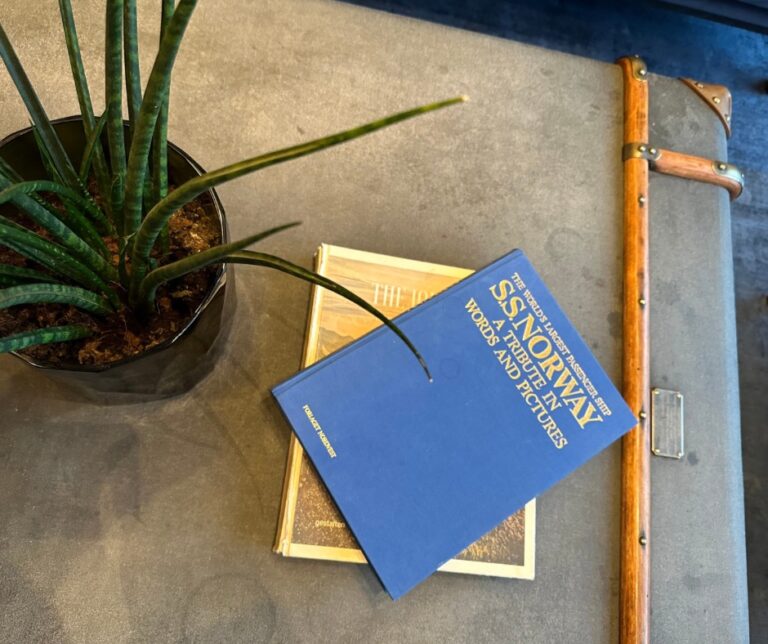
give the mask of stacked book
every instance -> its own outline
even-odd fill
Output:
[[[304,369],[272,391],[293,430],[275,549],[286,556],[369,563],[392,598],[398,599],[436,571],[534,579],[535,503],[533,499],[627,432],[638,422],[522,251],[514,250],[477,272],[323,245],[316,255],[316,270],[394,319],[409,344],[354,304],[325,288],[313,290],[304,354]]]
[[[366,563],[365,557],[296,436],[291,433],[279,522],[274,550],[283,556],[361,563]],[[392,318],[427,300],[472,273],[467,269],[400,258],[336,246],[322,244],[315,255],[315,271],[341,284]],[[513,578],[534,579],[536,500],[530,500],[525,506],[441,567],[440,571]],[[363,336],[381,324],[377,319],[339,295],[313,285],[305,339],[302,367],[307,367]]]

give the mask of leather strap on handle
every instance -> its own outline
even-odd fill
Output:
[[[729,192],[732,200],[736,199],[742,192],[744,181],[742,173],[733,165],[723,162],[664,149],[660,149],[658,158],[651,162],[651,169],[657,172],[697,181],[709,183],[723,187]]]
[[[743,173],[734,165],[726,162],[654,147],[652,144],[643,142],[630,142],[624,144],[622,157],[625,162],[629,159],[643,159],[648,161],[648,167],[653,171],[695,181],[713,184],[725,188],[733,200],[739,197],[743,189],[744,183]]]

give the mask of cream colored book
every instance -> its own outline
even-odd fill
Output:
[[[291,435],[275,550],[285,556],[359,563],[367,563],[364,556],[296,437]],[[316,271],[338,282],[375,306],[389,317],[394,317],[440,292],[470,274],[470,270],[388,256],[323,244],[315,256]],[[533,579],[535,567],[535,499],[442,567],[440,571],[514,578]],[[302,365],[308,366],[365,334],[381,324],[376,318],[339,296],[319,287],[313,287]]]

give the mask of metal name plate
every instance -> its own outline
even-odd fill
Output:
[[[651,399],[651,445],[653,454],[657,456],[677,459],[681,459],[684,455],[683,395],[677,391],[653,388]]]

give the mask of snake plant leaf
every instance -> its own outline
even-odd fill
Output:
[[[161,105],[152,143],[152,191],[151,200],[145,202],[145,209],[149,210],[168,194],[168,164],[167,131],[169,111],[169,100],[171,88],[170,84]],[[174,0],[162,0],[161,13],[161,41],[174,10]],[[160,238],[161,255],[164,256],[169,252],[170,244],[168,223],[161,229]]]
[[[25,281],[14,278],[6,276],[0,274],[0,288],[4,288],[16,286],[24,283]]]
[[[418,107],[392,115],[376,121],[302,144],[271,152],[200,175],[186,182],[170,193],[148,213],[136,234],[131,257],[133,272],[132,280],[140,282],[146,274],[146,265],[152,249],[160,232],[175,211],[208,189],[242,176],[275,165],[315,153],[376,131],[383,128],[423,114],[465,101],[466,97],[462,96]]]
[[[161,104],[156,124],[152,146],[152,161],[153,179],[152,184],[153,192],[152,206],[166,196],[168,191],[167,141],[168,112],[170,89],[170,84]],[[174,0],[162,0],[161,8],[160,40],[161,42],[174,11]],[[164,229],[163,234],[167,235],[167,225]]]
[[[430,381],[432,380],[431,373],[423,357],[408,337],[387,317],[363,299],[343,286],[325,277],[276,256],[252,251],[240,251],[229,254],[222,258],[212,259],[209,263],[221,262],[261,266],[277,270],[315,285],[325,288],[354,303],[378,319],[390,329],[401,339],[416,358]],[[170,264],[152,271],[147,276],[143,285],[148,288],[144,293],[145,298],[154,298],[150,290],[157,287],[173,271],[161,272],[174,265]]]
[[[74,82],[86,137],[91,138],[98,124],[93,110],[89,87],[82,60],[78,37],[70,0],[59,0],[59,6],[71,70]],[[102,195],[108,195],[109,177],[108,170],[100,140],[96,137],[99,144],[95,146],[94,159],[94,172]],[[80,173],[81,182],[85,183],[87,176],[84,180]]]
[[[70,0],[59,0],[59,6],[63,29],[72,73],[82,117],[85,126],[88,133],[95,128],[95,118],[88,84],[83,63],[72,9]]]
[[[5,161],[1,156],[0,158],[0,180],[4,178],[5,182],[0,181],[0,190],[3,190],[2,186],[6,186],[15,183],[24,183],[25,181],[15,170],[12,166]],[[51,214],[58,217],[57,213],[54,212],[50,204],[38,195],[32,193],[31,197],[41,206],[51,211]],[[19,228],[24,229],[20,225]]]
[[[94,271],[103,277],[106,281],[116,279],[117,275],[113,266],[108,262],[106,258],[94,250],[70,228],[46,208],[26,194],[17,193],[10,196],[9,200],[22,210],[33,220],[48,231],[64,246],[80,259]],[[13,186],[8,180],[0,175],[0,190],[4,191]]]
[[[36,282],[56,282],[60,281],[53,276],[33,269],[0,263],[0,278],[14,279],[17,283]]]
[[[291,228],[298,226],[302,222],[293,222],[275,227],[234,242],[219,245],[162,266],[151,271],[141,283],[132,300],[139,310],[145,314],[149,312],[154,302],[157,287],[161,284],[214,263],[220,263],[222,258],[232,253],[243,249],[268,237]]]
[[[51,192],[59,195],[64,205],[66,216],[61,212],[53,210],[53,206],[42,200],[37,200],[40,205],[46,206],[53,216],[59,219],[65,219],[65,224],[77,235],[107,260],[111,259],[111,253],[94,226],[79,210],[84,207],[90,210],[95,210],[106,225],[106,219],[96,206],[67,187],[61,184],[41,180],[15,184],[0,192],[0,205],[14,199],[17,194],[35,194],[41,191]]]
[[[34,124],[38,129],[44,145],[55,165],[58,172],[70,187],[77,189],[77,175],[68,156],[45,111],[4,30],[0,24],[0,54]]]
[[[93,292],[77,287],[59,284],[39,283],[21,285],[9,288],[0,289],[0,309],[25,304],[56,303],[67,304],[89,312],[104,316],[114,312],[103,297]]]
[[[20,227],[4,217],[0,217],[0,245],[3,245],[46,268],[54,273],[68,278],[92,290],[104,293],[109,298],[112,305],[117,308],[120,303],[115,293],[103,279],[84,264],[69,255],[63,247],[48,241]]]
[[[33,125],[31,129],[42,163],[49,178],[58,183],[64,185],[65,181],[61,176],[54,164],[53,160],[40,135],[37,127]],[[84,195],[90,195],[84,183],[78,176],[77,179],[77,184],[80,194]]]
[[[180,0],[162,37],[161,44],[146,86],[144,96],[134,128],[129,156],[125,190],[124,230],[126,234],[135,233],[141,223],[143,190],[147,171],[149,153],[160,107],[167,98],[171,72],[185,31],[198,0]]]
[[[60,197],[63,205],[63,210],[55,210],[51,204],[50,208],[54,214],[58,214],[60,219],[94,250],[104,258],[109,266],[111,265],[112,254],[101,235],[91,221],[83,215],[79,206],[66,196]]]
[[[24,181],[14,184],[0,192],[0,204],[10,201],[18,194],[33,194],[41,192],[50,192],[68,200],[86,213],[101,227],[106,229],[106,233],[114,232],[110,230],[110,223],[100,209],[91,199],[82,196],[66,186],[45,180],[34,180],[32,181]],[[81,215],[80,216],[83,220],[83,225],[89,227],[96,234],[93,225]]]
[[[107,120],[108,113],[105,111],[96,122],[90,133],[87,136],[87,140],[80,166],[78,175],[81,183],[85,184],[89,177],[92,162],[98,161],[99,153],[103,153],[101,146],[101,135]],[[98,181],[98,170],[96,171]]]
[[[66,325],[19,333],[13,335],[0,338],[0,353],[4,353],[21,350],[35,345],[48,344],[58,342],[69,341],[88,337],[92,334],[91,330],[82,325]]]
[[[21,225],[13,221],[2,216],[0,216],[0,223],[1,223],[9,227],[22,232],[32,234],[28,229]]]
[[[331,291],[355,304],[378,319],[401,339],[416,358],[431,383],[432,377],[426,361],[412,342],[400,328],[386,316],[362,298],[340,284],[315,272],[303,268],[279,257],[252,251],[241,251],[224,258],[224,262],[260,266],[274,269]]]
[[[12,166],[0,155],[0,176],[3,176],[11,182],[20,182],[25,181]]]
[[[106,16],[105,57],[105,93],[107,109],[107,131],[112,173],[110,191],[111,209],[119,231],[123,229],[123,205],[124,195],[123,190],[126,165],[126,157],[123,118],[122,117],[122,37],[124,4],[123,0],[107,0]]]
[[[132,130],[141,105],[141,87],[138,48],[137,21],[137,13],[136,0],[124,0],[123,26],[124,44],[124,57],[128,112]]]
[[[55,165],[50,153],[45,146],[45,144],[42,139],[36,126],[32,125],[31,129],[36,146],[44,169],[48,177],[52,180],[61,183],[65,182]]]

